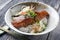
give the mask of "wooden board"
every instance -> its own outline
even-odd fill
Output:
[[[19,2],[43,2],[52,6],[52,7],[54,7],[58,1],[57,0],[13,0],[2,9],[0,12],[0,24],[2,24],[4,20],[4,15],[5,15],[5,13],[13,5]],[[30,40],[60,40],[60,28],[58,24],[57,28],[55,30],[47,34],[44,35],[41,35],[41,36],[27,36]],[[4,34],[0,36],[0,40],[18,40],[11,36],[11,35],[8,35],[7,33]],[[58,10],[60,14],[60,11]],[[57,38],[57,37],[59,37]],[[59,1],[60,1],[60,0]],[[59,24],[60,24],[60,23]],[[20,40],[21,40],[21,39]]]

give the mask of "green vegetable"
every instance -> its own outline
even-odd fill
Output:
[[[36,16],[35,12],[31,10],[29,10],[28,12],[28,16],[29,15],[33,18]]]
[[[46,28],[45,23],[43,26],[43,30],[47,29]]]
[[[46,28],[47,24],[44,24],[43,22],[43,32]]]
[[[36,22],[39,26],[40,24],[40,20],[37,20]]]
[[[47,24],[43,22],[44,25],[47,26]]]

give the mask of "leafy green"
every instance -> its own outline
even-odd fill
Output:
[[[34,18],[36,15],[34,11],[30,10],[29,9],[28,13],[30,16]]]
[[[46,28],[47,24],[43,23],[43,32]]]
[[[44,25],[47,26],[47,24],[43,22]]]
[[[40,24],[40,20],[37,20],[36,22],[39,26]]]
[[[43,30],[47,29],[46,28],[45,23],[43,26]]]

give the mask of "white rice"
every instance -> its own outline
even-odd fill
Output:
[[[20,31],[25,32],[31,33],[32,29],[32,25],[28,25],[27,27],[23,27],[19,28]],[[44,28],[42,30],[47,27],[43,24],[43,21],[46,25],[47,23],[47,18],[42,18],[44,19],[40,20],[40,27]],[[34,25],[34,24],[33,23],[33,25]]]
[[[32,25],[28,25],[27,27],[23,27],[19,28],[20,31],[25,32],[31,32],[32,28]]]

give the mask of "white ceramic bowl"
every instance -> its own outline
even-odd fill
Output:
[[[19,3],[15,5],[8,9],[5,15],[5,21],[8,26],[15,31],[22,34],[29,35],[42,35],[48,33],[56,28],[57,25],[59,21],[59,16],[55,9],[48,5],[40,2],[36,3],[38,2],[25,2],[23,3]],[[46,30],[40,33],[27,33],[20,31],[14,27],[11,23],[12,19],[11,21],[11,15],[17,13],[18,13],[18,10],[19,12],[23,4],[24,6],[29,5],[31,4],[31,3],[41,5],[43,5],[43,9],[45,5],[46,9],[46,10],[49,14],[49,19],[48,24]]]

